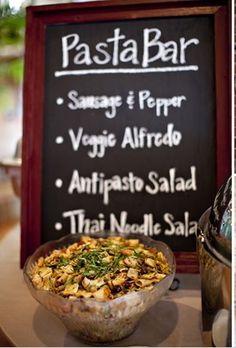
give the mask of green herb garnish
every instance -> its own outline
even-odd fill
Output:
[[[57,267],[67,266],[69,263],[69,261],[63,256],[61,256],[59,261],[57,265]]]
[[[110,273],[114,273],[121,267],[119,263],[124,257],[124,256],[116,252],[111,261],[109,262],[108,262],[104,260],[108,255],[106,251],[106,246],[104,249],[104,247],[100,249],[95,249],[82,254],[78,254],[77,257],[77,264],[73,268],[77,271],[82,268],[83,268],[83,275],[89,277],[96,278],[101,277],[110,272]]]
[[[140,258],[142,256],[141,252],[139,252],[135,250],[134,251],[134,255],[136,258]]]

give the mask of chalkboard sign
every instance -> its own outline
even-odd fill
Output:
[[[199,217],[212,203],[218,187],[230,175],[230,155],[222,157],[226,150],[230,153],[230,122],[228,88],[228,77],[225,64],[228,58],[227,37],[227,7],[194,7],[194,2],[187,8],[168,3],[140,2],[134,1],[122,3],[105,2],[29,8],[26,54],[26,73],[24,94],[25,112],[23,160],[24,164],[22,238],[22,261],[37,245],[70,233],[75,234],[98,233],[104,229],[130,233],[140,233],[164,241],[175,251],[179,271],[196,271],[195,234]],[[39,42],[32,43],[32,32],[38,35]],[[216,39],[218,23],[222,24],[220,37]]]

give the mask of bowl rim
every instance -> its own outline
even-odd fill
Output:
[[[67,234],[63,236],[58,239],[48,241],[40,245],[26,260],[23,267],[23,273],[25,281],[28,286],[30,285],[35,292],[48,295],[56,298],[63,302],[68,303],[94,303],[103,305],[107,305],[121,302],[126,299],[130,298],[128,297],[143,296],[140,294],[148,292],[149,294],[155,291],[156,288],[160,286],[161,283],[172,277],[174,278],[176,271],[176,260],[173,252],[169,246],[165,242],[153,239],[147,236],[141,234],[133,233],[121,233],[106,230],[94,233],[78,234]],[[35,287],[30,276],[27,271],[30,261],[34,257],[36,253],[40,253],[41,249],[43,249],[47,246],[53,243],[58,244],[70,239],[78,239],[84,236],[88,236],[98,238],[104,238],[100,235],[107,233],[105,232],[113,233],[109,236],[115,236],[128,237],[137,239],[142,238],[151,243],[156,243],[166,248],[169,252],[172,258],[173,262],[171,266],[171,273],[169,274],[158,282],[154,284],[152,289],[150,290],[141,289],[137,291],[132,291],[119,297],[109,300],[99,300],[95,298],[80,298],[72,299],[66,298],[61,295],[51,291],[43,289],[39,289]],[[63,249],[63,246],[59,247]],[[73,242],[71,240],[71,245]],[[167,287],[166,291],[169,289]]]

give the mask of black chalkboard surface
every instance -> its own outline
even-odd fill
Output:
[[[195,251],[195,233],[197,221],[203,211],[212,204],[215,193],[215,96],[214,91],[213,24],[212,18],[202,17],[134,20],[66,25],[48,26],[46,34],[46,66],[43,158],[43,241],[56,238],[68,233],[85,233],[91,231],[98,231],[102,228],[138,232],[166,241],[175,251]]]
[[[218,166],[219,147],[218,143],[217,90],[215,47],[215,20],[212,14],[191,15],[191,11],[189,15],[153,16],[121,17],[103,20],[53,21],[44,27],[43,42],[43,60],[42,115],[40,167],[41,177],[40,204],[40,243],[72,233],[98,232],[103,229],[127,232],[138,232],[166,242],[176,252],[195,252],[195,234],[199,217],[212,203],[219,183]],[[225,173],[229,172],[227,163]]]

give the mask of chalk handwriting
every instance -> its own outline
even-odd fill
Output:
[[[190,47],[198,45],[200,41],[196,38],[186,39],[185,37],[181,37],[175,41],[172,40],[164,42],[162,39],[162,31],[158,28],[144,28],[139,35],[141,38],[141,46],[134,38],[127,38],[127,37],[119,27],[114,29],[111,36],[107,38],[102,42],[97,42],[94,47],[83,41],[79,33],[73,33],[66,35],[61,38],[62,50],[62,68],[65,69],[72,65],[77,66],[90,66],[95,64],[99,66],[111,65],[115,67],[122,63],[130,63],[135,66],[141,66],[142,68],[146,68],[159,61],[164,62],[169,62],[174,65],[178,64],[182,65],[187,63],[186,54]]]
[[[171,148],[176,147],[180,145],[182,139],[182,135],[179,131],[175,130],[173,124],[168,124],[167,129],[163,132],[149,132],[147,128],[143,127],[125,127],[123,135],[119,144],[114,133],[109,133],[108,130],[102,130],[102,132],[98,134],[89,134],[84,131],[83,127],[78,127],[77,131],[72,128],[68,129],[68,133],[71,143],[73,151],[78,151],[83,147],[88,148],[87,154],[91,159],[96,158],[102,158],[105,156],[107,148],[113,148],[116,146],[120,146],[122,151],[130,148],[134,150],[139,149],[147,148],[148,149],[155,147],[160,148],[158,147],[166,146]]]
[[[183,104],[187,99],[185,95],[166,97],[154,97],[149,89],[145,89],[137,92],[137,97],[134,92],[135,91],[130,90],[126,98],[126,104],[130,110],[134,109],[136,103],[140,110],[152,109],[155,111],[155,115],[159,117],[163,116],[167,117],[169,114],[169,110],[173,108],[181,108]],[[74,111],[79,110],[94,110],[105,109],[105,116],[110,119],[117,117],[117,110],[121,107],[123,103],[121,95],[110,96],[104,95],[99,96],[87,95],[80,95],[78,91],[72,90],[67,93],[68,101],[67,105],[69,109]]]
[[[73,170],[72,175],[68,189],[69,194],[77,193],[78,194],[102,195],[102,200],[104,205],[108,205],[110,201],[110,194],[113,192],[126,192],[133,194],[145,191],[148,195],[155,195],[159,193],[170,193],[192,191],[197,191],[196,171],[196,167],[192,165],[189,169],[190,177],[184,178],[177,175],[177,168],[170,168],[167,176],[160,176],[160,174],[154,171],[148,172],[146,182],[143,178],[136,176],[133,172],[129,172],[126,176],[113,175],[112,177],[106,178],[105,174],[101,172],[92,172],[90,176],[82,176],[77,169]]]
[[[108,133],[108,131],[103,129],[102,134],[94,135],[96,134],[88,135],[90,134],[85,134],[82,127],[79,127],[76,134],[73,129],[69,129],[68,131],[71,141],[73,150],[76,151],[82,146],[87,147],[87,146],[92,148],[88,151],[88,155],[91,159],[96,157],[100,158],[104,157],[106,149],[110,147],[114,147],[115,146],[117,141],[116,140],[115,134],[111,133]]]
[[[148,236],[156,236],[162,234],[168,236],[187,237],[195,235],[197,227],[197,221],[191,220],[189,211],[183,211],[183,219],[176,221],[174,215],[168,212],[164,213],[162,219],[164,227],[160,221],[156,221],[152,213],[144,213],[140,223],[133,223],[129,222],[128,211],[121,211],[120,214],[110,213],[106,221],[105,217],[103,213],[99,213],[96,219],[91,219],[86,216],[86,211],[83,209],[67,211],[62,213],[63,218],[69,219],[70,229],[70,234],[83,233],[93,233],[95,234],[106,229],[116,232],[131,233],[139,233]]]
[[[182,106],[182,102],[187,99],[186,98],[185,96],[174,96],[170,98],[154,98],[149,90],[142,90],[138,92],[139,96],[139,107],[142,111],[146,108],[154,108],[156,113],[156,116],[161,116],[162,113],[164,116],[168,116],[170,106],[171,107],[179,108]]]
[[[116,116],[117,108],[119,108],[122,104],[122,100],[121,96],[108,96],[104,95],[100,96],[86,96],[80,95],[78,91],[74,90],[72,90],[68,92],[68,98],[70,102],[68,104],[68,108],[72,110],[76,110],[80,109],[84,110],[91,109],[105,109],[105,116],[110,119],[115,117]]]
[[[174,124],[171,123],[167,125],[167,129],[165,133],[159,132],[148,132],[147,128],[143,127],[137,128],[139,127],[126,127],[124,133],[123,139],[121,144],[121,148],[124,149],[128,147],[133,149],[142,148],[162,147],[160,146],[174,147],[179,146],[182,138],[181,132],[174,129]]]

